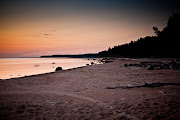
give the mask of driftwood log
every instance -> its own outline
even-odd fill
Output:
[[[135,88],[148,87],[152,88],[157,87],[159,87],[167,85],[180,86],[180,83],[150,83],[152,84],[145,83],[144,85],[132,86],[120,86],[120,84],[115,85],[117,86],[111,87],[107,87],[107,89],[115,89],[120,88],[124,89]]]

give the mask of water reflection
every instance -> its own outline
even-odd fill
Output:
[[[30,75],[39,74],[44,73],[51,72],[55,71],[55,68],[59,66],[63,68],[64,70],[68,69],[82,66],[86,66],[86,64],[90,64],[92,61],[95,62],[93,59],[87,60],[89,59],[77,58],[1,58],[0,61],[0,79],[5,79],[19,77]]]

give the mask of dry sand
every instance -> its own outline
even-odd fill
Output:
[[[101,120],[99,119],[107,120],[146,119],[180,119],[180,86],[164,86],[155,88],[151,88],[113,89],[106,89],[107,85],[109,87],[115,86],[118,83],[122,85],[143,85],[144,82],[149,83],[161,82],[164,83],[169,82],[176,83],[180,83],[180,71],[178,70],[167,69],[157,70],[146,70],[145,68],[135,67],[124,67],[124,63],[138,63],[143,60],[127,60],[117,59],[110,63],[95,65],[85,67],[66,71],[60,71],[48,74],[34,76],[0,81],[0,120],[17,119],[17,120],[34,119],[44,119],[51,120],[55,119],[62,120],[86,120]]]

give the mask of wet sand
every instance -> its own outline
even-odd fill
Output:
[[[178,70],[167,69],[155,70],[147,70],[142,67],[124,67],[124,64],[134,63],[138,63],[146,59],[129,59],[125,60],[117,59],[110,63],[95,65],[64,71],[60,71],[52,73],[27,77],[0,81],[0,120],[17,119],[17,120],[34,119],[42,119],[47,120],[51,119],[68,120],[86,120],[122,120],[135,119],[133,120],[142,119],[180,119],[180,86],[165,86],[152,88],[112,89],[106,89],[106,87],[112,87],[118,84],[127,86],[142,85],[145,83],[154,83],[158,82],[165,83],[180,83],[180,71]],[[162,61],[166,62],[169,60],[165,59]]]

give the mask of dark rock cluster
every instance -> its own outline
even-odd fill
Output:
[[[171,69],[176,70],[180,69],[180,64],[179,64],[174,61],[169,62],[171,63],[163,63],[162,62],[160,63],[161,62],[157,63],[153,62],[155,63],[151,62],[142,62],[139,64],[124,64],[124,67],[130,67],[134,66],[135,67],[143,67],[147,69],[148,70],[152,70],[156,69],[154,70],[167,69]]]
[[[108,63],[112,62],[110,58],[104,58],[100,61],[103,63]]]

